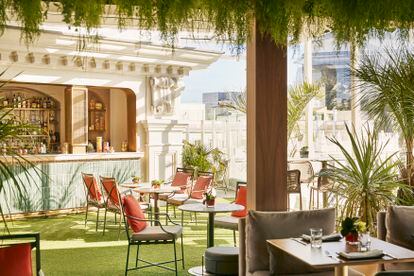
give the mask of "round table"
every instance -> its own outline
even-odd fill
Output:
[[[198,203],[200,204],[185,204],[178,207],[179,210],[183,211],[199,213],[208,213],[208,219],[207,242],[207,247],[214,247],[214,218],[216,213],[223,213],[236,211],[240,211],[244,209],[244,206],[232,203],[217,203],[212,207],[207,207],[206,205]],[[198,266],[196,267],[190,268],[188,272],[192,275],[211,275],[205,271],[204,266]]]
[[[200,203],[196,204],[185,204],[178,207],[179,210],[183,211],[199,213],[208,213],[208,219],[207,242],[207,247],[214,247],[214,217],[216,213],[224,213],[244,210],[244,206],[232,203],[217,203],[212,207],[207,207],[203,204]]]
[[[159,194],[168,193],[172,193],[180,190],[180,187],[166,186],[162,186],[159,188],[155,188],[147,186],[145,187],[146,186],[142,187],[139,187],[134,189],[135,192],[143,194],[151,194],[154,201],[154,216],[155,220],[159,220],[159,211],[158,202]]]

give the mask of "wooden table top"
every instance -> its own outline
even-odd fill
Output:
[[[313,248],[308,244],[304,244],[296,239],[282,239],[266,240],[269,244],[306,263],[315,268],[327,268],[358,265],[369,264],[408,262],[414,262],[414,251],[386,242],[375,238],[371,238],[371,249],[382,249],[385,255],[381,258],[353,260],[348,260],[338,256],[338,253],[346,250],[346,245],[345,241],[333,242],[324,242],[321,248]]]
[[[214,207],[208,207],[204,204],[198,203],[200,204],[185,204],[178,207],[179,210],[191,212],[208,213],[223,213],[235,211],[239,211],[244,210],[244,206],[238,204],[230,203],[215,203]]]

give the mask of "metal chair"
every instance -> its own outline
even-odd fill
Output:
[[[0,236],[0,250],[9,250],[16,246],[22,246],[29,245],[32,247],[28,250],[35,248],[36,250],[35,254],[36,258],[36,275],[38,276],[43,275],[41,268],[40,240],[40,233],[25,233],[23,234],[16,234],[4,235]],[[25,264],[31,268],[32,267],[31,258],[31,251],[30,254],[30,258],[15,258],[12,260],[9,258],[11,262],[19,262],[19,267],[15,269],[21,269],[25,261],[26,262],[30,262],[30,264]],[[19,241],[15,243],[5,242],[3,241],[7,240],[11,240],[14,239],[18,239]],[[30,239],[26,242],[22,242],[22,239]],[[10,266],[9,269],[13,269]],[[0,267],[0,273],[2,270]],[[12,272],[17,272],[16,270]],[[5,254],[6,256],[9,254]]]
[[[105,206],[104,224],[103,231],[103,236],[105,233],[107,218],[107,212],[109,211],[115,214],[115,223],[117,223],[117,214],[122,214],[122,207],[121,205],[122,203],[120,194],[115,178],[109,177],[104,177],[100,176],[100,178],[101,184],[106,195]],[[122,222],[122,217],[121,217],[118,224],[118,237],[119,239]]]
[[[118,224],[118,240],[120,236],[121,227],[122,223],[122,198],[115,178],[111,177],[104,177],[100,176],[100,180],[103,188],[104,193],[106,194],[105,207],[104,225],[103,230],[103,235],[105,234],[107,218],[107,211],[114,213],[115,219],[115,224]],[[147,211],[148,207],[148,203],[140,202],[141,208]],[[120,216],[119,222],[117,222],[117,217],[118,213]]]
[[[300,206],[300,210],[302,210],[302,199],[301,182],[300,180],[301,174],[300,170],[288,170],[287,173],[287,195],[288,199],[287,200],[288,206],[288,210],[290,210],[290,194],[299,194]]]
[[[236,231],[238,231],[238,226],[240,217],[236,217],[229,215],[231,216],[223,216],[215,217],[214,222],[214,226],[217,228],[232,230],[233,232],[233,239],[234,245],[235,247],[237,243],[236,240]],[[236,184],[235,200],[237,199],[237,195],[241,187],[246,187],[247,189],[247,182],[238,181]],[[231,202],[234,203],[235,201]]]
[[[183,234],[183,228],[179,225],[171,220],[168,214],[164,213],[159,213],[160,216],[165,216],[173,226],[165,226],[161,224],[160,220],[146,219],[142,219],[127,215],[121,202],[121,208],[124,219],[127,236],[128,244],[126,264],[125,275],[127,275],[129,271],[142,269],[155,266],[171,271],[175,271],[175,275],[178,275],[178,262],[182,261],[182,268],[185,269],[184,257]],[[174,256],[174,260],[155,263],[139,258],[139,249],[141,245],[150,245],[153,244],[173,244]],[[151,226],[148,226],[143,230],[137,233],[130,233],[130,228],[128,224],[128,219],[142,221],[151,222]],[[130,246],[137,245],[135,267],[129,268]],[[177,260],[177,254],[176,241],[179,237],[181,240],[181,258]],[[174,263],[174,269],[166,266],[164,264]],[[138,261],[145,263],[146,264],[138,267]]]
[[[85,222],[85,226],[86,226],[88,219],[89,206],[92,206],[97,208],[96,222],[96,232],[98,228],[99,218],[99,213],[100,209],[106,208],[102,198],[102,194],[98,186],[96,179],[93,174],[89,174],[85,173],[81,173],[83,179],[86,197],[86,207]]]
[[[323,194],[328,193],[333,184],[327,177],[323,175],[324,168],[318,174],[317,181],[317,185],[315,186],[311,186],[310,189],[310,197],[309,206],[310,210],[314,205],[315,198],[315,191],[317,196],[316,200],[317,202],[316,206],[319,210],[320,202],[320,198],[319,194],[321,193]],[[328,206],[323,206],[324,209]]]
[[[299,170],[300,172],[300,182],[309,186],[307,187],[313,187],[314,185],[315,174],[314,171],[312,164],[310,161],[292,161],[288,163],[288,170]],[[313,209],[310,201],[309,204],[309,209]],[[313,196],[311,195],[312,191],[312,190],[310,192],[310,197]]]
[[[203,194],[213,185],[214,177],[214,173],[208,172],[199,171],[197,174],[197,179],[193,185],[192,184],[191,190],[189,194],[176,194],[172,197],[168,198],[166,206],[166,212],[168,213],[169,204],[175,207],[185,204],[198,203],[203,203]],[[196,223],[197,222],[196,213],[195,214],[194,214]],[[181,219],[183,223],[183,211]]]

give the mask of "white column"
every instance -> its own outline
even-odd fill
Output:
[[[308,104],[308,105],[305,111],[305,143],[308,147],[309,153],[312,157],[314,154],[313,125],[313,99]],[[312,83],[313,79],[312,78],[312,39],[308,38],[305,38],[304,43],[304,81],[308,83]]]
[[[351,121],[353,125],[354,125],[356,130],[359,130],[361,126],[361,115],[360,108],[358,104],[359,90],[357,87],[357,81],[354,75],[354,74],[351,73],[351,83],[350,87],[351,91]],[[350,62],[351,68],[354,68],[358,66],[359,52],[357,45],[351,45],[350,48]]]

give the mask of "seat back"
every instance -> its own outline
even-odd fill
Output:
[[[287,193],[300,193],[301,191],[301,185],[300,178],[301,174],[300,170],[288,170],[287,173]]]
[[[322,228],[324,234],[332,234],[335,230],[335,208],[289,212],[269,212],[249,211],[245,221],[243,218],[239,220],[240,248],[240,262],[241,266],[240,271],[245,271],[245,275],[250,275],[257,271],[268,271],[270,263],[266,240],[271,239],[286,238],[297,237],[305,233],[309,233],[309,228]],[[283,269],[294,270],[299,269],[299,266],[288,267],[282,266],[278,269]],[[293,260],[288,260],[289,256],[283,256],[286,261],[295,261]],[[277,273],[286,274],[278,270]],[[288,275],[293,272],[289,271]]]
[[[313,167],[311,162],[307,161],[293,161],[288,163],[288,170],[299,170],[300,172],[300,181],[303,183],[310,183],[313,181],[314,177],[315,176]]]
[[[184,193],[187,189],[187,187],[191,186],[191,180],[193,179],[194,175],[194,170],[189,168],[177,168],[176,173],[173,178],[171,185],[172,186],[176,187],[180,187],[180,190],[175,193]]]
[[[208,172],[199,171],[197,174],[198,175],[196,181],[191,190],[190,197],[190,198],[197,199],[202,199],[204,194],[213,184],[214,177],[214,173]]]
[[[245,207],[245,209],[240,211],[233,211],[231,214],[232,216],[237,217],[245,217],[247,214],[247,209],[246,211],[247,205],[247,182],[243,182],[239,181],[236,184],[236,188],[235,199],[234,203],[241,205]]]
[[[84,173],[83,172],[81,173],[84,184],[85,191],[87,200],[91,200],[95,201],[100,202],[101,200],[102,195],[97,183],[96,179],[93,174],[90,174]]]
[[[121,209],[121,198],[117,184],[115,178],[109,177],[104,177],[100,176],[100,180],[104,191],[107,197],[106,202],[106,204],[110,204]]]
[[[40,237],[40,233],[29,233],[25,234],[15,234],[0,236],[0,275],[33,275],[32,266],[32,249],[35,248],[36,264],[36,274],[37,276],[41,275]],[[13,244],[12,242],[3,243],[3,241],[8,240],[12,240],[17,238],[19,241]],[[26,244],[21,241],[26,239],[29,239]]]

